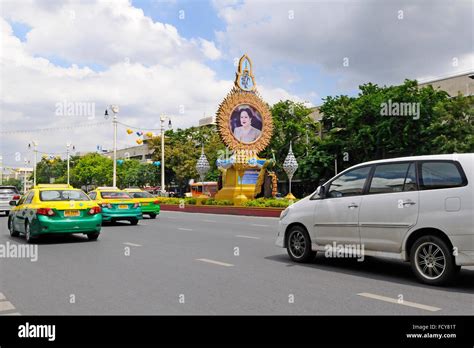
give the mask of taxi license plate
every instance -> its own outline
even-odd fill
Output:
[[[64,216],[67,217],[73,217],[80,216],[80,211],[78,210],[68,210],[64,211]]]
[[[128,209],[129,208],[128,205],[119,205],[118,208],[121,209]]]

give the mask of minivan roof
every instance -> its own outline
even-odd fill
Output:
[[[453,161],[460,160],[474,160],[474,153],[456,153],[452,154],[448,154],[430,155],[414,156],[400,157],[387,159],[383,159],[366,162],[361,163],[353,166],[369,165],[372,164],[392,162],[406,161],[429,160],[455,160]]]

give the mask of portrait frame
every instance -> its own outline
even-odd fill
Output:
[[[234,87],[220,105],[217,113],[216,122],[219,134],[226,146],[235,151],[240,150],[245,150],[254,151],[258,153],[265,149],[268,145],[271,139],[273,132],[273,122],[270,111],[267,105],[256,93],[248,92],[244,92],[239,89]],[[232,115],[234,111],[239,105],[249,105],[259,113],[261,117],[262,127],[260,136],[254,141],[250,143],[240,142],[234,135],[230,125]]]

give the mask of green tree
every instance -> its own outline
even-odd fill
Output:
[[[112,184],[113,162],[111,159],[96,153],[91,153],[82,157],[76,161],[75,165],[71,170],[71,176],[70,180],[72,185],[76,187],[95,185],[96,186],[106,186]]]
[[[23,191],[23,187],[22,182],[21,180],[12,178],[8,178],[10,179],[3,180],[2,186],[15,186],[20,192]]]

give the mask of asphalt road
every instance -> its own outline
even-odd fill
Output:
[[[463,268],[456,286],[441,288],[426,286],[417,282],[408,264],[396,261],[368,258],[364,262],[342,259],[326,259],[319,255],[313,263],[303,265],[290,262],[285,250],[274,246],[278,219],[220,215],[163,212],[156,220],[142,220],[137,227],[124,222],[104,227],[98,241],[90,243],[85,236],[54,236],[43,239],[38,246],[38,260],[7,258],[0,258],[0,314],[41,315],[126,314],[166,315],[183,314],[276,314],[363,315],[474,314],[474,267]],[[6,217],[0,217],[0,244],[12,243],[25,244],[24,238],[11,238],[8,233]]]

